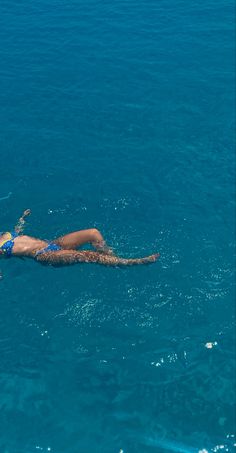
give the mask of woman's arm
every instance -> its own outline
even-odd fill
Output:
[[[31,213],[30,209],[28,209],[24,211],[22,215],[19,219],[14,229],[17,234],[19,234],[23,233],[25,225],[25,218],[31,214]]]

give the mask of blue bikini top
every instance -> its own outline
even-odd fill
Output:
[[[0,243],[0,254],[2,254],[6,256],[7,257],[11,257],[14,244],[14,239],[19,235],[14,231],[12,232],[0,233],[0,235],[3,234],[4,234],[8,235],[7,239],[5,239],[1,242]]]

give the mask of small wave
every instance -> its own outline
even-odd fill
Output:
[[[12,192],[9,192],[8,195],[1,197],[0,196],[0,201],[2,201],[10,198],[12,194]]]

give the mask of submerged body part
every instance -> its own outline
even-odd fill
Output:
[[[146,257],[140,258],[135,258],[127,259],[105,254],[99,252],[93,251],[87,251],[65,250],[59,250],[61,251],[48,252],[41,254],[37,254],[35,258],[38,261],[44,264],[49,264],[55,266],[70,265],[80,263],[96,263],[104,265],[113,266],[126,266],[142,264],[146,264],[155,262],[158,258],[160,254],[154,254]]]

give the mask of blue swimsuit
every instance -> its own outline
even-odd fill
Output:
[[[12,251],[14,244],[14,239],[19,235],[14,231],[12,232],[8,232],[4,233],[9,235],[9,237],[8,239],[3,241],[3,242],[0,246],[0,253],[3,253],[7,258],[11,257],[12,253]]]
[[[35,256],[37,256],[44,253],[48,252],[61,250],[61,247],[58,245],[54,243],[49,243],[46,247],[40,250],[35,253]]]
[[[0,254],[4,254],[9,259],[12,255],[12,251],[14,244],[14,239],[18,236],[20,236],[14,231],[12,232],[0,233],[3,234],[8,234],[9,237],[1,243],[0,248]],[[62,250],[60,246],[54,243],[49,243],[46,247],[42,249],[37,251],[35,254],[35,256],[45,253],[53,251],[57,251]]]

